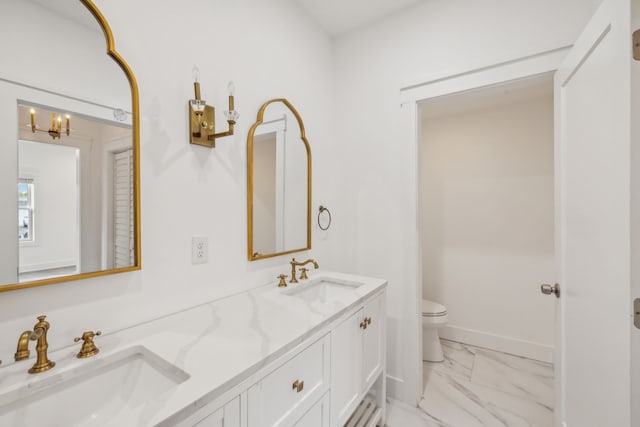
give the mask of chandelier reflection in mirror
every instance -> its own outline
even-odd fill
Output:
[[[234,135],[234,127],[239,116],[238,112],[235,109],[234,102],[235,86],[233,82],[229,82],[228,87],[228,110],[224,111],[229,128],[226,132],[215,133],[215,108],[206,104],[205,100],[201,99],[198,67],[194,66],[193,71],[195,99],[189,100],[190,132],[190,143],[211,148],[215,148],[215,139],[223,137]]]
[[[62,120],[63,118],[61,114],[59,115],[55,113],[51,113],[51,125],[49,129],[45,130],[39,129],[36,118],[36,112],[34,108],[30,108],[30,125],[32,133],[41,132],[47,132],[51,136],[53,140],[60,139],[63,134],[62,125]],[[64,117],[65,121],[65,129],[64,133],[66,136],[70,136],[70,115],[66,114]]]

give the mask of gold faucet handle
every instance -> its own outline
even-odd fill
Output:
[[[308,271],[308,269],[303,267],[299,269],[301,273],[300,275],[300,279],[303,280],[308,279],[307,273]]]
[[[286,280],[285,280],[288,276],[284,274],[282,274],[278,276],[279,281],[278,286],[279,287],[287,287]]]
[[[100,330],[95,332],[91,331],[85,331],[81,337],[75,337],[73,342],[77,342],[83,339],[83,343],[80,352],[75,356],[78,358],[87,358],[96,355],[99,351],[94,342],[94,337],[102,334]]]

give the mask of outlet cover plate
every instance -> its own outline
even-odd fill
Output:
[[[208,236],[192,236],[192,252],[191,256],[192,264],[202,264],[208,262]]]

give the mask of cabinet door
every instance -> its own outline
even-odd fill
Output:
[[[328,393],[320,400],[299,420],[295,423],[294,427],[329,427],[329,395]]]
[[[219,409],[194,425],[194,427],[223,427],[224,415],[223,407]]]
[[[331,417],[333,426],[343,426],[358,404],[358,397],[362,390],[363,329],[360,325],[363,317],[363,310],[361,309],[335,328],[331,333]]]
[[[196,427],[240,427],[240,397],[236,397],[231,401],[224,405],[224,407],[219,409],[200,421],[193,426]]]
[[[367,324],[367,328],[363,332],[363,389],[369,389],[382,368],[382,348],[384,328],[383,303],[383,298],[379,296],[367,303],[364,307],[363,317]]]

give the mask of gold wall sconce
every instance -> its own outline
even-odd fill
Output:
[[[38,125],[36,123],[36,112],[34,108],[30,108],[30,126],[33,133],[40,132],[46,132],[54,139],[60,139],[63,133],[62,124],[62,115],[57,115],[56,113],[52,113],[51,118],[51,126],[48,130],[44,130],[38,129]],[[65,116],[65,129],[64,133],[68,136],[70,135],[70,117],[67,113]]]
[[[235,86],[232,81],[228,83],[229,99],[228,110],[224,111],[227,121],[229,127],[228,131],[215,133],[215,108],[206,104],[205,100],[201,99],[200,93],[199,72],[198,67],[193,68],[195,99],[189,100],[190,134],[190,143],[199,145],[211,148],[215,148],[215,139],[223,137],[234,135],[234,126],[240,114],[235,110],[234,101]]]

